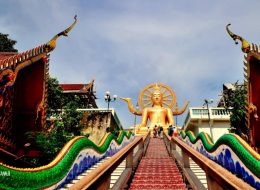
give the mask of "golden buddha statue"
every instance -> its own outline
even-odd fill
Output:
[[[186,103],[184,107],[180,111],[176,105],[176,98],[175,94],[173,90],[167,86],[162,84],[157,83],[155,84],[151,84],[144,88],[140,93],[138,102],[142,110],[136,110],[131,103],[131,98],[120,98],[127,102],[130,112],[136,115],[142,116],[141,124],[137,125],[136,134],[144,134],[148,132],[148,128],[146,127],[149,120],[149,128],[152,133],[154,126],[160,126],[164,128],[164,130],[168,128],[169,125],[174,125],[174,121],[173,116],[182,114],[187,108],[189,102]],[[175,106],[175,110],[171,110],[174,108]]]

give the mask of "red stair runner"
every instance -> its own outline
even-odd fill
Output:
[[[146,156],[142,158],[142,159],[137,169],[131,184],[130,186],[130,190],[151,189],[169,189],[182,190],[187,189],[183,181],[181,174],[178,169],[175,163],[171,157],[169,157],[166,147],[162,139],[155,138],[151,138],[147,151]]]

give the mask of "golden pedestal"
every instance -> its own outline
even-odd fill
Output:
[[[135,132],[137,135],[141,135],[146,134],[149,132],[147,127],[141,127],[135,130],[137,131]]]

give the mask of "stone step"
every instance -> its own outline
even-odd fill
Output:
[[[60,189],[66,190],[65,189],[67,190],[68,189],[76,183],[81,179],[87,175],[103,163],[110,158],[112,157],[106,157],[106,158],[97,163],[93,166],[85,171],[79,175],[73,180],[71,180],[68,184],[64,185],[64,187]]]
[[[124,160],[113,172],[111,175],[110,186],[111,189],[117,181],[118,180],[125,169],[126,164],[126,160]]]
[[[169,156],[163,141],[164,140],[160,139],[152,138],[149,143],[146,155],[141,161],[134,176],[131,184],[129,189],[135,190],[136,189],[187,189],[183,181],[182,176],[178,168],[172,158]]]

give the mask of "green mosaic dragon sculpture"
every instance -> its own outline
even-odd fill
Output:
[[[193,148],[210,159],[216,162],[251,185],[253,187],[260,190],[260,155],[256,152],[241,138],[235,134],[225,134],[221,136],[214,144],[211,138],[207,133],[202,132],[196,136],[190,131],[187,132],[181,131],[179,137],[182,140],[188,144]]]
[[[133,134],[130,132],[121,131],[117,137],[109,132],[102,140],[99,145],[94,144],[92,141],[87,138],[82,136],[76,137],[68,142],[62,149],[53,161],[47,165],[35,168],[17,168],[0,163],[0,189],[43,189],[47,188],[54,189],[60,188],[73,179],[78,175],[99,161],[105,158],[105,157],[113,155],[133,139]]]

